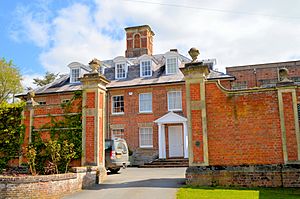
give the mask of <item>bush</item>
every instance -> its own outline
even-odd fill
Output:
[[[19,103],[9,104],[5,102],[0,104],[0,173],[2,169],[7,167],[8,161],[12,159],[17,158],[21,155],[21,146],[23,142],[25,129],[24,125],[21,123],[22,119],[22,113],[25,103]]]
[[[37,174],[36,169],[36,157],[37,153],[35,147],[32,145],[30,145],[27,147],[26,156],[28,163],[30,171],[32,175],[36,175]]]

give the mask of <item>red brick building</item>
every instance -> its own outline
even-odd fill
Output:
[[[233,89],[243,89],[257,87],[274,87],[279,80],[280,82],[279,75],[279,71],[281,68],[285,68],[289,70],[289,78],[295,82],[300,82],[300,60],[296,61],[281,62],[273,63],[269,63],[250,65],[237,66],[227,67],[226,69],[226,73],[231,75],[235,77],[235,81],[233,81],[231,85]]]
[[[189,166],[247,165],[300,164],[300,141],[298,111],[298,105],[300,100],[298,84],[294,82],[300,76],[299,61],[227,68],[228,75],[213,70],[214,60],[205,60],[193,62],[173,49],[163,54],[153,54],[153,32],[149,26],[126,27],[127,47],[125,55],[101,62],[99,71],[95,73],[93,66],[97,61],[93,60],[89,66],[74,62],[68,65],[70,73],[51,84],[35,90],[36,95],[34,100],[41,104],[24,113],[32,116],[33,120],[24,122],[28,126],[37,126],[48,120],[46,113],[56,114],[58,118],[60,113],[59,105],[63,100],[68,100],[74,91],[83,90],[83,156],[82,165],[103,162],[103,138],[121,137],[126,139],[130,148],[134,153],[134,160],[136,164],[142,164],[157,158],[189,158]],[[274,83],[268,85],[266,79],[273,79]],[[30,135],[30,127],[26,135]],[[289,68],[289,73],[283,68]]]

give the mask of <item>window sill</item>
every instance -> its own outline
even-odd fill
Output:
[[[141,149],[153,149],[153,146],[140,146]]]
[[[153,114],[153,112],[140,112],[137,114]]]
[[[123,113],[111,113],[111,116],[122,116],[126,114]]]
[[[168,109],[169,112],[172,112],[170,111],[175,112],[181,112],[183,110],[181,109]]]
[[[151,75],[147,76],[139,76],[142,78],[149,78],[153,76]]]

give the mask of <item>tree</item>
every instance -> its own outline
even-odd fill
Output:
[[[1,60],[0,58],[0,103],[6,101],[12,97],[17,93],[22,92],[23,88],[22,89],[21,81],[22,79],[19,71],[17,67],[16,69],[11,59],[8,63],[3,57]]]
[[[53,82],[57,77],[59,74],[60,73],[54,74],[55,73],[46,72],[45,76],[42,79],[38,78],[34,78],[33,84],[36,84],[38,86],[43,86]]]

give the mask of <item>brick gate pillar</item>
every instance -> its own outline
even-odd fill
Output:
[[[82,159],[82,166],[89,165],[98,166],[103,168],[105,155],[104,150],[105,140],[105,133],[106,127],[105,123],[106,117],[106,86],[109,82],[103,75],[99,74],[97,70],[100,65],[100,61],[95,59],[90,62],[90,67],[94,69],[92,72],[84,75],[80,80],[82,82],[83,86],[82,104],[83,108],[82,117],[82,152],[83,150]]]
[[[189,166],[204,166],[209,165],[208,156],[207,126],[206,110],[205,89],[205,85],[206,77],[209,73],[209,66],[201,62],[196,60],[199,53],[197,49],[192,48],[189,52],[193,59],[194,60],[190,63],[185,64],[185,67],[180,69],[184,75],[186,88],[186,100],[188,124],[188,135],[189,157]],[[196,52],[196,57],[191,54]]]

